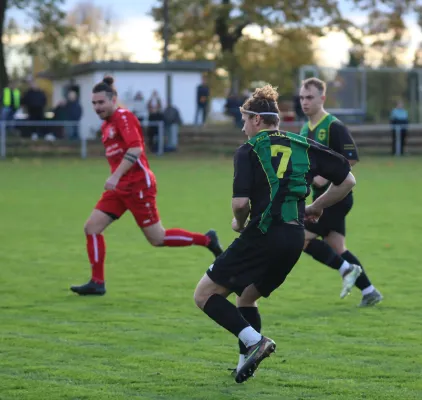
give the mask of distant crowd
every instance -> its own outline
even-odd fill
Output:
[[[63,97],[52,109],[47,110],[47,97],[45,93],[34,81],[26,82],[24,91],[21,82],[11,81],[9,85],[3,89],[1,95],[0,120],[9,121],[14,130],[18,130],[21,137],[35,139],[43,138],[49,140],[61,139],[76,140],[80,139],[79,123],[84,111],[79,98],[79,87],[71,82],[64,90]],[[157,151],[159,126],[164,126],[165,151],[175,151],[178,147],[179,128],[183,123],[179,110],[174,104],[169,103],[164,108],[164,103],[157,90],[154,90],[147,100],[141,91],[137,91],[129,106],[144,127],[146,134],[148,147],[152,151]],[[390,119],[392,135],[392,154],[396,150],[396,130],[401,129],[401,149],[403,150],[407,134],[407,126],[409,122],[408,113],[402,101],[398,101],[396,105],[391,112]],[[210,107],[211,94],[207,79],[203,78],[201,83],[197,86],[195,99],[196,109],[194,122],[197,127],[206,124]],[[231,118],[235,127],[242,128],[242,120],[239,108],[252,93],[246,89],[239,93],[229,92],[225,100],[223,113]],[[306,121],[298,95],[294,95],[290,106],[285,111],[280,104],[280,110],[283,115],[281,119],[285,122],[297,121],[302,122]],[[12,121],[23,121],[29,121],[25,126],[18,124],[14,127]]]

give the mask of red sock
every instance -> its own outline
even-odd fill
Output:
[[[210,241],[209,237],[199,233],[194,233],[181,229],[175,228],[173,229],[167,229],[165,232],[165,236],[163,246],[174,247],[188,246],[195,245],[203,246],[207,247]]]
[[[92,270],[92,280],[98,283],[104,283],[104,264],[106,248],[104,238],[102,234],[93,234],[91,235],[86,235],[87,241],[87,247],[88,257],[91,264]]]

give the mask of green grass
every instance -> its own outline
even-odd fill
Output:
[[[210,253],[202,248],[154,248],[147,244],[129,214],[107,231],[107,296],[100,298],[80,298],[68,292],[69,284],[85,282],[89,276],[83,225],[102,190],[108,171],[104,160],[12,160],[0,163],[0,225],[0,273],[1,291],[0,314],[0,400],[59,399],[169,399],[173,400],[284,399],[370,399],[422,399],[422,390],[421,245],[420,215],[422,163],[420,159],[365,158],[356,169],[355,206],[348,220],[348,246],[362,261],[375,285],[382,291],[386,301],[373,309],[357,309],[361,294],[356,290],[345,300],[339,299],[341,281],[339,275],[304,255],[282,288],[261,303],[264,332],[278,343],[278,354],[263,363],[255,378],[242,385],[236,385],[226,370],[237,362],[236,339],[216,325],[195,307],[192,298],[195,285],[212,261]],[[164,225],[203,232],[212,227],[217,229],[225,246],[236,236],[230,229],[231,215],[230,202],[233,161],[226,159],[185,160],[171,157],[151,160],[159,182],[159,208]]]

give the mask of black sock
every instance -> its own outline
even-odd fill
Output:
[[[339,270],[345,260],[340,256],[324,241],[317,239],[313,239],[309,241],[309,242],[304,252],[312,256],[316,260],[326,265],[335,270]]]
[[[238,307],[238,309],[244,318],[257,332],[261,332],[261,319],[259,311],[257,307]],[[239,339],[239,353],[242,354],[246,355],[247,353],[247,349],[243,342]]]
[[[371,285],[371,283],[362,265],[358,259],[354,256],[354,254],[347,250],[346,252],[345,252],[341,255],[343,259],[344,259],[350,263],[358,265],[362,267],[362,272],[360,276],[358,278],[355,283],[355,286],[361,290],[365,289]]]
[[[235,305],[222,296],[217,294],[213,294],[208,300],[205,305],[203,311],[212,319],[221,326],[230,332],[237,337],[241,331],[245,328],[249,326],[248,322],[245,320]]]

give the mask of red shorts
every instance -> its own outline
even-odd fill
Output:
[[[160,218],[156,204],[156,198],[157,190],[154,182],[151,187],[147,188],[143,186],[134,187],[129,191],[116,190],[114,191],[105,191],[95,207],[95,208],[116,218],[120,218],[128,209],[132,213],[139,227],[144,228],[159,222]]]

